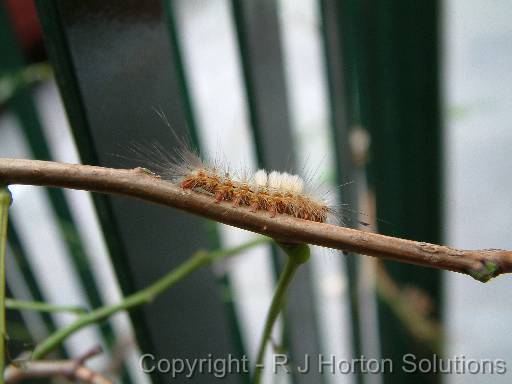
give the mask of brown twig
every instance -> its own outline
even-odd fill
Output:
[[[111,384],[112,382],[102,375],[84,366],[85,361],[101,353],[101,348],[97,347],[87,352],[83,355],[75,359],[71,360],[39,361],[30,361],[21,365],[12,365],[7,368],[4,375],[6,384],[15,383],[28,379],[43,378],[64,377],[70,380],[93,384]]]
[[[331,225],[297,219],[283,215],[272,218],[265,212],[252,213],[247,209],[233,206],[227,203],[216,204],[210,196],[183,189],[152,174],[142,168],[128,169],[115,169],[91,166],[31,160],[13,159],[0,159],[0,183],[9,184],[23,184],[78,189],[129,196],[179,209],[230,225],[266,235],[284,243],[306,243],[424,266],[468,274],[480,281],[484,282],[498,275],[512,271],[512,251],[494,249],[478,250],[463,250],[422,242],[413,241]]]
[[[397,317],[402,323],[407,331],[417,340],[421,342],[430,349],[432,353],[439,353],[442,343],[443,337],[441,324],[437,321],[430,317],[428,311],[421,308],[418,304],[419,299],[429,300],[425,293],[419,291],[408,292],[407,289],[402,289],[392,278],[382,263],[377,263],[376,289],[378,296],[384,300]],[[417,295],[414,299],[410,297],[413,292]]]

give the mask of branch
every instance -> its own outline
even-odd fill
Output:
[[[5,295],[6,291],[5,280],[5,270],[6,250],[7,236],[8,214],[8,209],[12,201],[12,197],[8,189],[4,187],[0,184],[0,384],[4,384],[2,373],[4,371],[5,361],[5,346],[6,332]]]
[[[147,201],[176,208],[230,225],[269,236],[283,243],[306,243],[424,266],[467,274],[482,282],[504,273],[512,272],[512,251],[494,249],[480,250],[461,250],[443,246],[391,237],[332,225],[302,220],[283,215],[272,218],[265,212],[253,213],[242,207],[234,207],[228,203],[216,204],[211,197],[181,188],[156,176],[141,168],[127,170],[32,160],[10,159],[0,159],[0,183],[11,184],[24,184],[77,189],[135,197]]]
[[[70,360],[42,361],[31,361],[19,366],[10,365],[5,372],[5,384],[16,383],[28,379],[43,378],[64,377],[70,380],[93,384],[111,384],[112,382],[100,374],[88,368],[84,365],[85,361],[101,352],[101,347],[93,349],[76,359]]]
[[[437,321],[429,317],[428,312],[418,307],[418,298],[411,299],[411,297],[407,295],[405,290],[400,288],[387,271],[382,263],[377,263],[376,290],[379,297],[386,303],[396,316],[402,323],[405,329],[417,340],[424,344],[433,353],[438,353],[441,349],[443,337],[441,324]]]
[[[36,347],[31,357],[34,360],[40,359],[63,342],[68,337],[84,327],[100,322],[108,318],[121,311],[129,310],[140,305],[152,302],[156,297],[180,281],[199,268],[224,258],[235,255],[246,250],[270,240],[271,239],[259,237],[239,246],[210,252],[200,251],[190,258],[147,287],[126,297],[119,303],[107,306],[100,307],[79,317],[72,323],[65,327],[58,329],[39,344]]]
[[[5,303],[6,309],[15,310],[29,310],[34,311],[51,313],[66,312],[72,313],[77,315],[81,315],[87,313],[87,309],[79,306],[63,305],[59,305],[49,304],[44,302],[30,301],[25,301],[8,298],[6,298]]]
[[[276,288],[265,322],[263,333],[261,337],[252,383],[257,384],[261,382],[264,367],[263,362],[265,355],[267,343],[270,339],[274,325],[285,303],[287,290],[300,265],[308,261],[310,254],[309,246],[305,245],[295,245],[279,244],[286,254],[288,258],[284,268],[281,273]]]

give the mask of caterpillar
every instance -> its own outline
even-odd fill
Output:
[[[334,206],[330,202],[329,195],[320,191],[319,186],[314,186],[309,177],[305,179],[298,175],[274,170],[269,172],[263,169],[259,169],[252,173],[245,170],[231,171],[220,158],[213,159],[203,158],[193,149],[189,138],[180,137],[172,127],[162,110],[154,108],[156,113],[169,129],[178,144],[173,153],[158,143],[154,143],[150,146],[133,142],[129,149],[141,160],[149,166],[151,170],[163,179],[171,182],[186,190],[211,196],[215,203],[230,203],[234,206],[248,208],[251,212],[266,211],[273,217],[279,214],[291,216],[300,219],[323,223],[331,220],[338,224],[342,222]]]
[[[218,160],[203,159],[182,140],[180,140],[180,147],[176,149],[175,154],[171,154],[159,144],[154,144],[149,148],[138,145],[132,146],[131,150],[137,153],[150,165],[150,169],[163,179],[171,182],[186,190],[211,196],[214,203],[229,203],[236,207],[247,208],[250,212],[265,211],[272,217],[279,215],[287,215],[300,219],[323,223],[335,216],[335,209],[329,202],[327,195],[321,194],[318,190],[299,175],[276,171],[267,171],[263,169],[259,169],[254,172],[242,171],[232,171]]]
[[[274,171],[269,173],[262,169],[257,170],[251,178],[239,180],[234,178],[228,173],[220,174],[213,169],[204,166],[194,169],[183,177],[179,184],[183,189],[190,189],[211,194],[217,203],[224,201],[231,202],[235,206],[243,206],[248,207],[252,213],[260,210],[269,211],[271,218],[279,214],[286,214],[297,218],[319,222],[325,222],[329,212],[329,207],[321,201],[315,199],[304,192],[304,181],[300,176]]]

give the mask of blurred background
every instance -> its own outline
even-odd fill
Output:
[[[443,0],[424,2],[372,0],[194,0],[140,1],[3,0],[0,9],[0,157],[19,157],[119,167],[141,165],[129,156],[131,144],[158,142],[172,150],[176,140],[154,109],[163,110],[176,133],[189,136],[202,154],[220,157],[234,168],[294,169],[326,186],[343,209],[346,225],[397,236],[465,248],[512,248],[508,229],[512,227],[511,170],[512,118],[512,5],[509,1]],[[512,365],[512,308],[508,303],[511,278],[504,275],[484,285],[464,276],[314,248],[314,256],[293,282],[285,315],[275,333],[294,364],[302,364],[305,354],[356,358],[394,359],[394,373],[276,374],[266,371],[264,383],[451,383],[510,382]],[[253,234],[174,211],[123,198],[73,191],[14,186],[8,241],[7,287],[10,297],[92,307],[113,303],[150,283],[201,248],[230,247],[251,239]],[[194,274],[145,307],[76,333],[55,354],[61,357],[76,356],[99,344],[106,352],[90,362],[92,367],[118,378],[120,383],[170,382],[168,374],[143,375],[138,362],[141,353],[153,353],[159,358],[203,358],[247,355],[253,362],[282,257],[274,247],[261,247]],[[53,315],[8,311],[9,354],[14,357],[75,318],[69,314]],[[420,359],[501,359],[507,362],[507,374],[417,372],[409,375],[397,368],[408,352]],[[230,375],[222,380],[234,383],[248,382],[248,375]],[[210,375],[195,375],[193,382],[208,383],[217,380]],[[184,376],[171,382],[187,382]]]

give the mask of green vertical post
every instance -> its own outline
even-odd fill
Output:
[[[288,101],[281,43],[278,2],[271,0],[254,1],[232,0],[231,5],[244,83],[251,130],[253,136],[258,166],[270,170],[294,171],[295,157],[290,118],[288,108]],[[311,281],[311,267],[306,264],[299,271],[288,294],[288,302],[285,309],[283,319],[284,326],[282,346],[289,352],[292,367],[301,363],[306,353],[312,356],[320,354],[320,341]],[[292,380],[296,383],[307,383],[315,378],[320,381],[324,378],[312,371],[302,374],[294,374]],[[277,247],[272,248],[275,277],[279,275],[284,254],[279,255]]]
[[[103,305],[95,279],[90,269],[84,248],[73,221],[70,208],[66,201],[62,190],[56,189],[48,189],[47,191],[50,202],[57,215],[59,228],[67,246],[71,257],[71,261],[79,277],[89,302],[94,308]],[[51,153],[42,128],[29,88],[23,88],[9,100],[9,105],[16,114],[22,126],[32,152],[37,159],[46,160],[51,160]],[[0,69],[13,72],[23,68],[24,60],[18,47],[16,39],[13,35],[5,8],[0,5],[0,46],[5,54],[0,61]],[[106,323],[100,326],[100,330],[106,345],[111,348],[114,343],[114,334],[110,324]]]
[[[379,226],[380,232],[410,239],[438,243],[442,241],[441,187],[442,157],[439,82],[439,1],[378,0],[366,4],[362,20],[367,58],[365,71],[369,124],[372,136],[372,161],[371,166],[376,196],[377,216],[391,222],[392,226]],[[408,334],[399,319],[383,301],[379,301],[380,330],[382,358],[390,358],[399,364],[404,354],[413,353],[419,358],[431,357],[433,353],[441,353]],[[434,305],[432,317],[441,320],[441,272],[393,262],[385,262],[385,269],[399,286],[412,286],[427,294]],[[411,375],[397,369],[393,374],[384,375],[384,383],[410,383]],[[440,373],[430,372],[413,376],[416,384],[441,382]]]
[[[200,143],[194,108],[194,102],[191,97],[187,82],[187,71],[184,65],[180,38],[177,26],[175,7],[176,2],[172,0],[162,0],[162,5],[165,12],[169,35],[170,48],[173,53],[176,70],[178,86],[183,100],[185,118],[187,123],[191,140],[195,148],[200,154],[205,155]],[[236,310],[234,299],[233,289],[229,275],[225,271],[216,275],[217,289],[221,292],[221,296],[225,309],[230,331],[231,331],[235,358],[242,359],[246,354],[246,348],[243,342],[242,332]],[[202,223],[208,236],[209,242],[211,249],[220,249],[222,246],[219,231],[219,224],[213,221],[205,220]],[[239,381],[248,384],[250,381],[250,376],[248,372],[239,372]]]
[[[184,93],[185,81],[175,40],[169,41],[169,32],[173,32],[161,1],[135,2],[89,2],[62,0],[36,1],[49,55],[56,70],[56,77],[82,158],[85,163],[120,167],[128,164],[111,154],[128,152],[126,148],[134,143],[149,144],[159,142],[172,152],[180,143],[154,111],[155,107],[165,113],[178,137],[187,137],[191,113],[189,101]],[[173,210],[166,210],[131,199],[110,196],[94,199],[116,272],[124,294],[131,293],[160,276],[163,270],[169,269],[201,247],[208,247],[207,235],[201,219]],[[184,359],[203,357],[210,353],[214,356],[225,356],[234,351],[229,319],[223,302],[217,294],[216,277],[211,269],[203,268],[160,297],[158,305],[148,305],[131,313],[140,346],[144,352]],[[184,374],[172,379],[170,372],[155,372],[151,373],[154,381],[188,382]],[[194,382],[209,382],[211,377],[199,374],[194,377]],[[238,377],[230,375],[225,378],[226,382],[238,382]],[[130,166],[141,165],[144,159],[134,159]]]
[[[356,216],[359,198],[357,191],[358,173],[365,170],[358,169],[353,160],[352,149],[350,145],[350,137],[353,129],[366,126],[364,105],[361,99],[361,57],[360,36],[357,29],[359,25],[357,21],[358,7],[358,2],[352,1],[321,0],[320,5],[322,28],[329,96],[330,112],[330,121],[335,143],[336,175],[336,184],[343,185],[348,182],[355,183],[339,190],[338,196],[342,204],[346,204],[355,211],[351,215]],[[349,293],[350,319],[352,334],[352,358],[359,358],[362,354],[360,299],[358,289],[359,283],[361,255],[347,254],[345,258],[346,271],[349,284]],[[346,219],[348,226],[358,226],[358,221],[354,216]],[[354,376],[357,383],[363,383],[361,372],[357,371]]]

